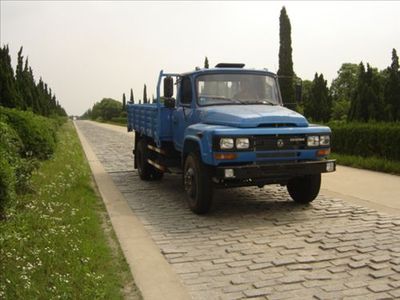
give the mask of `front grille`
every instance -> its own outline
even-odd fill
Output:
[[[305,149],[306,145],[306,135],[265,135],[263,136],[254,136],[254,145],[255,151],[263,151],[284,150],[296,150]]]

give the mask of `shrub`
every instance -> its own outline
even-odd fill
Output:
[[[391,160],[400,161],[400,123],[356,123],[332,122],[328,124],[332,130],[333,135],[332,142],[332,148],[333,152],[364,157],[369,157],[373,156]]]
[[[3,212],[5,203],[12,199],[15,193],[15,176],[14,171],[10,164],[8,160],[6,151],[2,148],[0,148],[0,219],[2,219]]]
[[[55,120],[39,116],[27,111],[20,111],[13,109],[7,109],[0,106],[0,120],[5,120],[18,134],[23,143],[22,156],[24,157],[28,157],[32,156],[41,159],[46,159],[53,153],[56,145],[57,133],[57,123]]]
[[[112,122],[125,125],[127,124],[127,118],[125,117],[115,117],[111,119],[111,123]]]
[[[24,147],[22,142],[16,131],[6,123],[0,121],[0,145],[2,158],[4,159],[12,170],[14,174],[15,191],[18,193],[22,193],[26,192],[30,190],[30,181],[31,175],[33,171],[37,166],[37,161],[32,158],[22,158],[21,154],[23,151]]]
[[[15,130],[3,121],[0,120],[0,147],[1,147],[8,153],[16,155],[20,155],[22,150],[23,150],[23,144],[20,138]]]

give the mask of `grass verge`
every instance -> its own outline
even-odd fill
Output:
[[[68,122],[61,127],[56,151],[51,159],[42,163],[40,167],[32,176],[32,183],[35,193],[19,196],[15,202],[9,204],[5,210],[6,219],[0,222],[0,299],[51,299],[55,298],[70,299],[141,299],[140,293],[134,285],[131,273],[117,242],[105,211],[104,205],[94,189],[91,173],[72,123]]]
[[[358,168],[365,169],[382,172],[393,174],[400,175],[400,162],[396,161],[388,160],[376,157],[367,157],[367,158],[359,156],[339,154],[337,153],[331,153],[330,158],[336,159],[338,164]]]

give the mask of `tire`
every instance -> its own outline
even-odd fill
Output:
[[[313,175],[307,175],[303,177],[297,177],[290,180],[287,185],[287,189],[291,197],[294,201],[298,203],[305,204],[312,202],[318,195],[320,189],[321,181],[321,174],[317,174]]]
[[[211,179],[211,173],[209,168],[205,165],[203,163],[198,155],[194,153],[190,153],[186,158],[184,166],[183,179],[185,190],[187,194],[188,203],[189,207],[194,213],[199,214],[205,214],[210,210],[212,203],[213,191],[213,187]]]
[[[137,149],[135,152],[135,157],[138,171],[140,179],[145,181],[156,180],[161,180],[163,177],[163,173],[151,165],[147,162],[149,152],[147,147],[147,143],[145,139],[142,139],[138,141]]]

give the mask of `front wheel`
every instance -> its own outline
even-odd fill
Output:
[[[306,204],[312,202],[316,198],[318,194],[320,189],[321,179],[321,174],[316,174],[314,175],[308,175],[301,177],[297,177],[290,180],[287,185],[287,189],[291,197],[294,201],[302,204]]]
[[[194,153],[190,153],[185,160],[183,177],[184,187],[188,197],[188,203],[189,207],[194,213],[199,214],[204,214],[208,212],[211,208],[213,192],[213,188],[211,178],[211,173],[208,167],[205,165],[203,163],[198,155]]]

